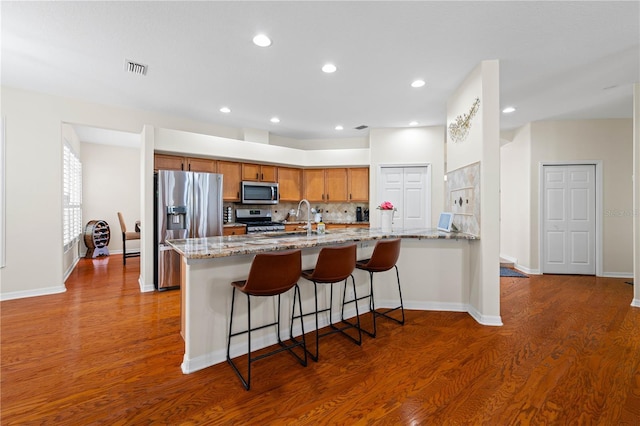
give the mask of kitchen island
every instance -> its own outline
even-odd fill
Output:
[[[246,278],[254,255],[258,253],[301,248],[303,269],[313,268],[321,247],[356,242],[358,246],[358,260],[369,257],[377,239],[402,237],[402,247],[398,265],[402,287],[405,309],[468,311],[469,277],[469,245],[478,237],[460,233],[446,233],[431,229],[406,229],[384,233],[377,229],[348,228],[332,230],[324,234],[300,232],[291,233],[283,232],[167,241],[169,245],[182,256],[182,332],[185,342],[185,352],[182,365],[183,373],[190,373],[226,360],[226,348],[232,288],[230,282]],[[375,283],[376,307],[392,306],[397,301],[395,273],[391,271],[377,274]],[[252,305],[252,317],[256,324],[273,320],[275,313],[275,300],[258,298]],[[313,285],[301,278],[300,285],[304,312],[313,312]],[[261,330],[265,333],[253,333],[252,347],[261,348],[275,343],[272,330]],[[357,269],[354,273],[358,296],[368,294],[369,278],[366,272]],[[282,332],[287,334],[291,306],[290,293],[283,296],[283,317]],[[246,302],[235,304],[239,324],[246,324]],[[238,343],[231,347],[232,358],[246,352],[246,343]],[[309,316],[304,329],[308,332],[314,329],[314,318]],[[368,299],[359,304],[360,313],[368,311]],[[328,325],[329,318],[321,318],[321,326]],[[356,315],[353,309],[344,313],[348,317]],[[294,334],[300,334],[302,330],[294,328]],[[333,318],[332,323],[340,319]]]

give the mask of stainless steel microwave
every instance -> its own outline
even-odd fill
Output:
[[[279,199],[279,188],[278,183],[272,182],[261,182],[241,181],[241,202],[244,204],[277,204]]]

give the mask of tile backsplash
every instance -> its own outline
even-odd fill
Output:
[[[363,211],[370,206],[368,203],[311,203],[311,207],[321,212],[323,221],[330,222],[356,222],[356,208],[361,207]],[[287,215],[291,209],[297,210],[298,202],[281,202],[277,205],[265,206],[242,205],[242,208],[260,208],[264,209],[271,208],[272,218],[273,221],[282,221],[286,219],[290,221],[306,221],[307,217],[307,209],[306,204],[301,207],[301,217],[294,217],[287,219]],[[231,206],[233,211],[241,205],[235,204],[225,203],[223,207]],[[311,220],[314,221],[314,215],[311,213]]]

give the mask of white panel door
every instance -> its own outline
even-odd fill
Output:
[[[394,215],[393,224],[393,229],[410,228],[430,228],[430,189],[428,183],[428,167],[381,167],[379,198],[376,205],[384,201],[390,201],[397,209]]]
[[[543,250],[542,273],[594,275],[596,271],[595,264],[596,203],[595,190],[595,165],[573,165],[571,166],[544,166],[543,173]]]

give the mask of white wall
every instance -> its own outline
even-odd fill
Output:
[[[633,155],[634,197],[633,195],[634,203],[634,224],[633,228],[634,242],[634,246],[633,250],[634,256],[634,299],[632,302],[632,306],[640,307],[640,83],[634,84],[634,113],[633,136]]]
[[[136,133],[141,133],[144,124],[216,135],[223,137],[239,137],[239,130],[225,127],[206,124],[153,112],[114,107],[27,91],[2,86],[1,95],[2,112],[6,119],[6,267],[0,270],[0,296],[2,300],[64,291],[63,277],[62,194],[62,123],[72,123]]]
[[[81,158],[83,166],[83,220],[85,224],[91,220],[104,220],[109,224],[111,237],[108,247],[110,253],[122,253],[122,238],[117,212],[122,211],[128,231],[134,231],[135,220],[140,220],[140,149],[136,148],[90,143],[82,143],[82,149]],[[127,243],[127,250],[137,250],[139,246],[139,241],[132,240]],[[86,253],[86,246],[82,244],[82,254]]]
[[[468,113],[476,98],[480,99],[479,110],[472,122],[472,127],[466,140],[459,142],[453,142],[447,139],[447,171],[452,171],[480,161],[480,201],[481,205],[480,220],[480,241],[471,242],[470,257],[469,312],[480,323],[490,325],[501,325],[500,308],[499,256],[500,250],[500,201],[499,197],[500,179],[499,65],[497,61],[482,61],[466,78],[449,100],[447,107],[447,124],[453,122],[456,117]]]
[[[422,127],[400,129],[371,129],[370,136],[371,167],[370,172],[370,206],[371,210],[370,219],[373,227],[378,227],[379,216],[373,213],[375,206],[385,200],[377,200],[378,188],[377,178],[381,165],[401,165],[405,166],[430,164],[431,168],[432,196],[431,203],[431,212],[432,222],[436,220],[443,209],[444,197],[444,127],[440,126]]]
[[[601,120],[578,120],[537,122],[531,123],[531,197],[530,222],[531,226],[530,243],[530,268],[539,271],[539,167],[540,162],[574,161],[579,160],[601,160],[603,164],[603,258],[603,276],[630,276],[633,270],[632,237],[632,205],[633,135],[633,121],[629,119],[603,119]],[[513,175],[504,177],[511,180]]]
[[[531,126],[528,124],[515,131],[510,142],[500,147],[500,191],[501,218],[500,225],[500,256],[515,263],[518,268],[526,272],[531,272],[531,252],[530,248],[531,230],[531,149]]]

